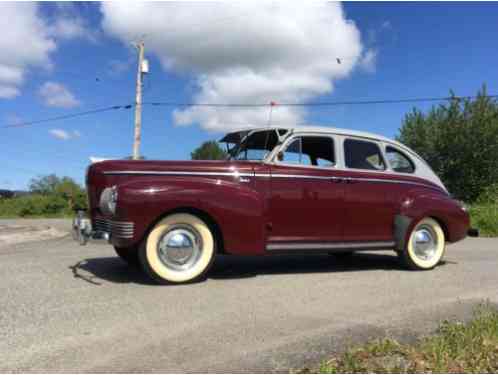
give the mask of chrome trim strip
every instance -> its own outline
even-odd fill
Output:
[[[371,182],[378,183],[387,183],[408,184],[430,188],[444,192],[440,187],[413,181],[394,179],[387,179],[359,177],[347,177],[325,176],[286,174],[280,174],[258,173],[253,174],[249,173],[229,172],[208,172],[186,171],[135,171],[104,171],[103,175],[158,175],[181,176],[223,176],[239,178],[240,177],[283,178],[316,179],[314,180],[329,180],[334,181],[338,180]]]
[[[329,243],[325,242],[317,243],[270,243],[266,245],[266,251],[283,250],[296,250],[319,249],[329,250],[340,249],[353,249],[357,248],[362,249],[389,249],[394,247],[395,243],[394,241],[371,241],[367,242],[337,242]]]
[[[236,171],[232,172],[207,172],[185,171],[104,171],[103,174],[106,175],[128,175],[126,174],[135,175],[177,175],[182,176],[186,175],[199,176],[220,176],[243,177],[252,177],[255,175],[251,173],[240,173]]]
[[[98,217],[94,219],[94,228],[97,230],[109,233],[111,234],[111,237],[116,237],[120,238],[129,239],[133,238],[134,234],[134,223],[132,222],[115,221],[104,218]]]
[[[295,178],[306,179],[327,180],[343,179],[345,178],[341,178],[332,176],[323,176],[303,175],[281,174],[266,174],[256,173],[255,176],[256,177],[271,178],[269,177],[280,178]]]

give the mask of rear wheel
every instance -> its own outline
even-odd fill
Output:
[[[416,225],[411,233],[409,240],[402,252],[398,253],[404,265],[413,270],[428,270],[434,268],[443,258],[445,251],[445,235],[439,223],[433,219],[428,217],[423,219]]]
[[[189,282],[199,279],[207,273],[215,257],[215,243],[213,234],[204,221],[192,214],[173,214],[160,221],[151,231],[143,243],[139,251],[139,259],[145,271],[152,279],[161,284],[170,283],[182,283]]]
[[[114,248],[118,256],[128,264],[135,267],[139,265],[138,250],[136,247],[127,248],[123,248],[114,246]]]

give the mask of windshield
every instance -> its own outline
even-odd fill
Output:
[[[278,142],[278,134],[275,128],[270,130],[256,131],[245,137],[241,142],[230,150],[230,159],[235,160],[264,160],[269,153],[274,149]]]

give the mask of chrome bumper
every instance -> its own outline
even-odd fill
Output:
[[[78,211],[77,216],[73,219],[72,228],[72,233],[73,239],[83,246],[90,242],[90,243],[95,244],[106,244],[110,243],[111,234],[106,231],[96,230],[92,230],[91,220],[87,218],[84,211]]]

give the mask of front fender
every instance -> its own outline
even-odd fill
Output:
[[[138,244],[157,221],[166,214],[174,210],[185,208],[200,210],[208,215],[218,224],[223,236],[225,251],[233,253],[248,254],[264,250],[264,226],[262,220],[264,213],[264,206],[262,197],[254,188],[252,184],[242,184],[235,177],[217,178],[197,178],[173,176],[152,176],[129,181],[119,185],[118,190],[119,201],[116,214],[118,220],[131,221],[136,225],[133,239],[127,243],[128,246]]]

